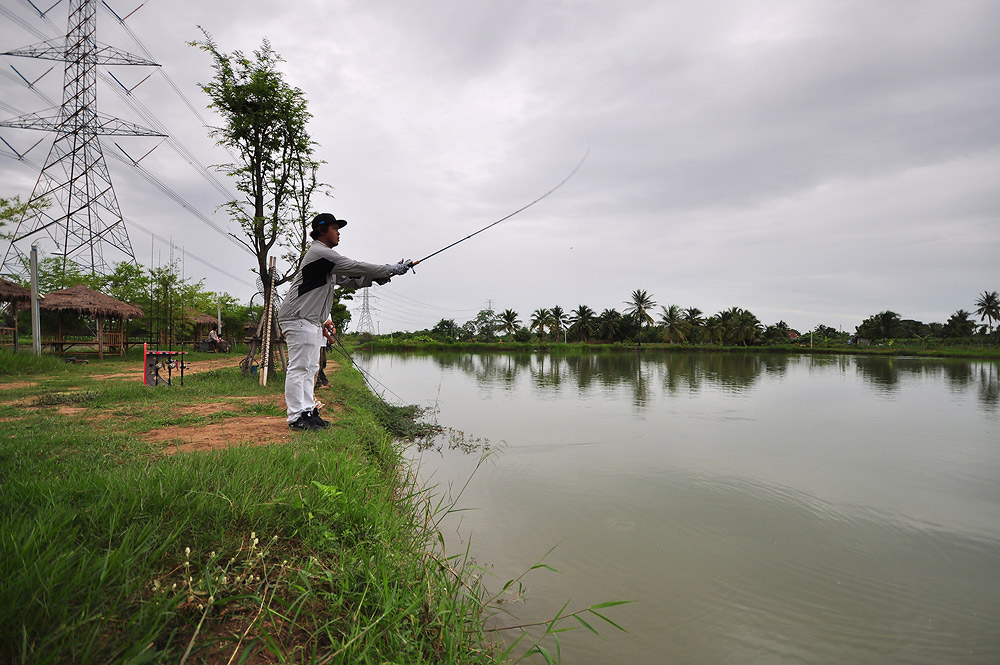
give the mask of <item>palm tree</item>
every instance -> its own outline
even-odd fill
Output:
[[[681,309],[676,305],[670,305],[668,306],[661,306],[660,322],[663,326],[663,337],[668,342],[678,341],[683,342],[687,341],[687,325],[683,319]]]
[[[688,336],[691,341],[695,341],[700,336],[700,332],[705,322],[702,316],[702,311],[696,307],[690,307],[684,310],[683,318],[688,327]]]
[[[898,328],[901,319],[898,314],[890,310],[886,310],[876,315],[875,321],[878,335],[878,339],[891,339]]]
[[[980,320],[988,320],[991,335],[993,331],[993,320],[1000,320],[1000,294],[996,291],[989,292],[985,291],[975,303],[978,308],[974,313],[980,315]]]
[[[730,309],[719,312],[716,316],[719,328],[718,337],[721,344],[730,344],[735,342],[736,338],[736,322],[739,316],[740,309],[734,306]]]
[[[520,320],[516,311],[510,309],[506,309],[500,315],[500,321],[502,329],[509,335],[513,335],[520,324]]]
[[[538,333],[540,337],[544,336],[545,329],[548,325],[550,317],[550,312],[548,309],[540,308],[534,311],[529,325],[529,330]]]
[[[617,310],[613,309],[605,309],[598,317],[598,334],[601,339],[612,341],[620,341],[622,332],[622,315]]]
[[[549,311],[549,323],[550,331],[555,339],[558,340],[558,335],[563,332],[569,321],[569,317],[559,305],[552,307]]]
[[[595,313],[589,306],[581,304],[571,313],[569,330],[581,341],[587,341],[593,334],[596,327]]]
[[[758,318],[749,311],[740,309],[736,322],[736,331],[740,342],[745,346],[756,341],[763,331],[763,327]]]
[[[789,343],[791,328],[782,320],[776,324],[766,327],[764,333],[765,341],[772,344],[785,344]]]
[[[709,316],[705,321],[703,325],[706,336],[709,342],[722,344],[725,333],[725,329],[719,316]]]
[[[976,325],[970,318],[973,315],[963,309],[959,309],[954,313],[945,324],[943,330],[943,337],[964,338],[973,336]]]
[[[646,291],[638,289],[632,292],[630,301],[624,301],[627,306],[626,313],[631,314],[635,317],[639,325],[639,344],[641,347],[641,342],[642,328],[655,322],[647,310],[654,308],[656,303]]]

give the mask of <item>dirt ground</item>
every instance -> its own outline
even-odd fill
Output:
[[[235,416],[216,423],[188,426],[170,426],[146,432],[142,436],[148,441],[163,444],[163,453],[169,455],[185,452],[214,450],[236,445],[248,445],[259,446],[291,440],[300,434],[289,429],[284,416]],[[267,395],[247,397],[220,397],[216,402],[190,405],[180,408],[179,414],[208,415],[234,409],[238,405],[248,403],[272,403],[282,410],[286,409],[283,395]],[[237,367],[242,356],[227,355],[216,358],[193,360],[184,371],[185,377],[202,372],[228,367]],[[142,362],[137,362],[124,369],[109,374],[104,367],[95,367],[91,376],[96,379],[114,381],[143,382]],[[87,408],[72,406],[57,406],[55,412],[66,415],[86,415]],[[0,384],[0,391],[37,386],[37,382],[21,381]],[[15,400],[14,405],[30,410],[42,407],[31,406],[32,400]],[[324,420],[336,420],[336,408],[323,411]],[[326,371],[337,371],[336,362],[329,362]],[[324,400],[324,391],[319,390],[316,396],[318,401]]]

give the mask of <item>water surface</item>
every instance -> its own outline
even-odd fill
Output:
[[[437,407],[440,423],[464,432],[464,443],[485,439],[498,451],[476,470],[478,457],[439,441],[440,450],[411,451],[427,481],[455,492],[472,475],[446,532],[452,553],[469,544],[494,589],[527,569],[555,545],[545,562],[562,572],[535,571],[526,578],[527,596],[509,606],[519,622],[550,618],[567,600],[573,609],[616,598],[639,601],[608,612],[631,632],[628,636],[604,629],[605,641],[581,630],[561,636],[565,663],[1000,663],[1000,369],[998,363],[900,358],[646,352],[571,356],[493,354],[377,355],[358,358],[361,365],[403,402]]]

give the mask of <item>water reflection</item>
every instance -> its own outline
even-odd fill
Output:
[[[474,378],[478,385],[514,391],[524,378],[539,393],[572,389],[582,394],[595,389],[629,391],[633,405],[640,408],[648,406],[654,380],[669,395],[696,394],[708,389],[737,393],[754,390],[764,378],[781,378],[794,366],[805,365],[808,369],[826,372],[835,367],[845,374],[853,372],[878,393],[891,396],[908,383],[926,378],[943,378],[950,391],[961,393],[976,388],[981,406],[988,410],[1000,409],[1000,373],[997,362],[882,356],[806,355],[743,353],[701,353],[645,351],[638,352],[559,355],[550,353],[468,353],[400,354],[393,357],[402,363],[407,358],[429,357],[441,368],[457,370]]]
[[[614,613],[631,634],[598,641],[580,631],[563,642],[564,662],[585,663],[926,663],[932,665],[1000,662],[1000,634],[994,628],[1000,594],[1000,449],[995,445],[1000,371],[998,362],[939,359],[737,353],[670,353],[644,351],[640,353],[566,354],[518,353],[383,354],[361,358],[364,366],[415,404],[438,399],[441,423],[471,434],[440,440],[433,451],[411,451],[425,478],[463,491],[457,525],[446,528],[449,552],[466,551],[485,563],[495,586],[522,573],[556,544],[550,563],[563,573],[531,579],[526,603],[515,611],[519,623],[550,619],[568,598],[581,605],[623,597],[641,601]],[[504,449],[480,468],[477,453],[487,445],[474,437],[487,437]]]

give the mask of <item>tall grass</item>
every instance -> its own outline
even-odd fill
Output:
[[[140,437],[143,431],[162,426],[184,405],[234,394],[258,394],[262,389],[233,369],[190,376],[183,389],[148,389],[137,383],[96,382],[81,374],[74,376],[87,398],[73,403],[87,411],[63,416],[49,406],[13,411],[8,403],[0,424],[0,466],[3,470],[0,509],[0,661],[15,663],[121,663],[240,662],[247,658],[271,662],[336,663],[493,663],[473,608],[455,591],[455,581],[426,564],[431,535],[412,498],[420,492],[399,475],[400,453],[375,414],[351,396],[366,393],[357,373],[333,373],[333,392],[348,410],[330,431],[301,434],[291,443],[166,457]],[[60,376],[45,376],[28,399],[29,403],[65,386]]]

